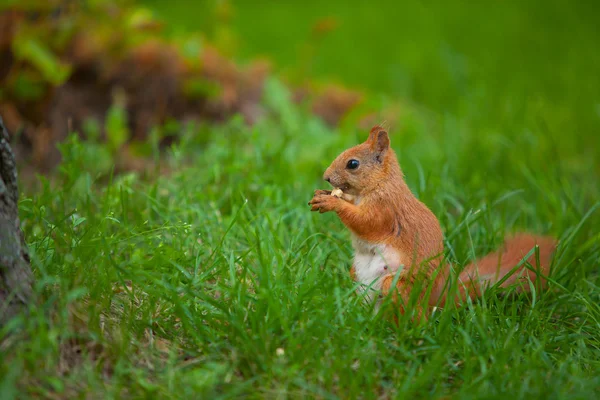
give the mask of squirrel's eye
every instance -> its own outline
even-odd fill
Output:
[[[347,169],[354,169],[358,168],[359,164],[359,161],[354,159],[352,159],[347,162]]]

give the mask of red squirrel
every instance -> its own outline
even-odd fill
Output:
[[[388,132],[380,126],[375,126],[371,130],[367,141],[341,153],[325,171],[323,178],[332,185],[335,191],[316,190],[310,203],[311,211],[327,212],[334,211],[351,233],[355,256],[350,272],[352,279],[370,288],[381,297],[391,293],[396,304],[400,294],[403,303],[398,305],[402,313],[417,278],[421,275],[425,279],[423,288],[431,287],[428,307],[443,306],[447,299],[444,287],[449,277],[449,267],[442,265],[443,234],[438,220],[428,207],[416,198],[407,185],[395,153],[391,147]],[[481,295],[486,286],[497,283],[510,273],[535,246],[539,246],[540,281],[545,284],[544,277],[548,275],[552,255],[558,243],[554,238],[524,234],[517,234],[508,239],[501,250],[490,254],[467,266],[458,276],[458,297],[464,300],[466,296],[473,298]],[[523,265],[499,286],[504,287],[513,284],[520,278],[536,282],[537,274]],[[538,268],[535,253],[527,260],[533,268]],[[392,287],[396,273],[403,266],[395,286],[396,290]],[[426,306],[418,305],[419,316]],[[526,281],[521,287],[530,288]]]

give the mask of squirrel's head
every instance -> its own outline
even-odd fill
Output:
[[[391,171],[397,163],[393,150],[390,147],[390,141],[387,131],[380,126],[376,126],[371,129],[368,139],[363,143],[345,151],[337,157],[327,169],[322,177],[334,187],[340,189],[345,193],[352,195],[358,195],[375,188],[380,185],[382,180],[388,178]]]

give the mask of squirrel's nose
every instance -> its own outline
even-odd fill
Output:
[[[330,183],[331,182],[331,178],[329,174],[325,173],[323,176],[323,179],[328,182]]]

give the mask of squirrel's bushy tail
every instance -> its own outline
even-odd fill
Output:
[[[522,233],[508,238],[501,249],[495,252],[491,253],[469,265],[460,273],[458,282],[461,298],[465,300],[465,292],[472,299],[481,295],[486,287],[492,286],[502,280],[520,264],[519,268],[500,284],[501,287],[507,287],[515,284],[526,291],[530,289],[529,280],[535,283],[538,279],[537,274],[526,266],[522,260],[537,244],[539,248],[539,266],[535,251],[530,255],[527,261],[536,271],[539,267],[541,274],[539,279],[544,287],[547,281],[542,276],[548,276],[552,256],[558,243],[555,238],[544,236],[538,236]]]

